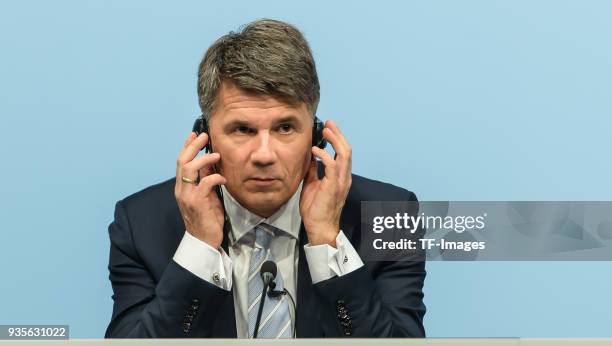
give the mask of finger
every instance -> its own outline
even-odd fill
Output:
[[[326,127],[323,131],[323,136],[332,146],[335,152],[342,157],[345,158],[349,157],[351,154],[351,150],[350,146],[346,140],[341,133],[335,130],[330,127]]]
[[[334,182],[337,181],[337,164],[335,160],[323,149],[313,146],[312,148],[312,152],[317,158],[321,159],[325,167],[325,178],[329,179]]]
[[[187,184],[182,181],[181,169],[181,165],[179,165],[179,160],[185,149],[197,136],[196,136],[195,132],[190,132],[177,158],[176,176],[175,187],[175,194],[181,194],[179,193],[183,190],[183,186]]]
[[[189,150],[195,146],[202,145],[197,143],[204,141],[204,146],[207,139],[207,134],[201,134],[200,136],[196,136],[195,132],[191,132],[188,137],[177,159],[176,176],[175,189],[175,193],[181,193],[186,190],[188,191],[192,189],[196,185],[182,181],[183,177],[190,179],[194,181],[198,181],[199,175],[197,169],[195,174],[189,171],[185,171],[184,164],[190,162],[191,160],[186,161],[189,156]],[[197,155],[197,151],[196,151],[194,156]]]
[[[191,161],[195,158],[199,151],[201,151],[207,143],[208,139],[208,135],[205,133],[201,133],[201,134],[184,147],[177,159],[177,165],[183,165],[186,163]]]
[[[200,183],[196,186],[194,190],[201,194],[206,195],[210,194],[214,187],[217,186],[226,184],[227,182],[226,178],[216,172],[215,174],[208,175],[204,177],[200,180]]]
[[[178,156],[177,157],[177,167],[176,172],[178,177],[179,169],[179,160],[185,149],[197,136],[196,137],[195,132],[190,132]]]
[[[324,138],[329,142],[330,142],[335,152],[334,159],[336,161],[337,165],[338,172],[342,172],[340,177],[341,181],[347,174],[350,174],[352,162],[352,155],[351,148],[349,147],[341,141],[337,133],[335,133],[329,128],[325,128],[323,132]]]
[[[338,142],[343,143],[340,145],[338,145],[339,148],[333,158],[339,163],[338,171],[344,173],[340,173],[339,180],[342,186],[350,186],[351,182],[352,164],[352,148],[348,142],[348,141],[337,125],[333,120],[329,120],[327,124],[328,128],[336,135]],[[340,151],[340,160],[337,159],[339,153]]]
[[[329,120],[328,122],[329,124],[328,128],[334,133],[339,141],[342,145],[345,151],[348,156],[352,157],[352,148],[347,139],[333,120]]]
[[[326,123],[326,128],[328,128],[339,138],[341,143],[343,143],[344,146],[349,147],[351,147],[350,146],[344,135],[341,131],[337,124],[332,120],[328,120]]]
[[[315,159],[313,157],[310,162],[306,175],[304,179],[304,185],[306,185],[315,181],[318,180],[317,173],[317,168]]]
[[[182,166],[182,171],[183,175],[190,177],[194,175],[199,171],[204,174],[202,176],[208,175],[210,171],[210,167],[220,161],[220,153],[211,153],[209,154],[205,154],[196,158]]]
[[[323,131],[323,136],[332,146],[332,147],[337,154],[342,156],[346,156],[347,154],[347,149],[345,144],[340,138],[337,133],[335,133],[329,128],[324,128]]]
[[[196,132],[190,132],[189,136],[188,137],[183,146],[184,149],[191,141],[197,137],[195,133]]]

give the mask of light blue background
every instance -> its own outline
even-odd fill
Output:
[[[314,51],[322,87],[319,117],[336,119],[354,147],[354,172],[415,190],[421,200],[610,200],[612,196],[610,149],[612,102],[612,2],[608,1],[343,1],[262,2],[242,1],[3,1],[0,5],[0,161],[0,254],[0,324],[35,323],[69,323],[73,338],[101,338],[111,315],[111,288],[107,279],[108,229],[116,200],[173,175],[176,155],[198,112],[195,89],[197,64],[214,38],[262,16],[289,21],[304,31]],[[434,337],[522,336],[527,337],[612,337],[612,263],[524,262],[460,263],[430,262],[425,290],[427,335]]]

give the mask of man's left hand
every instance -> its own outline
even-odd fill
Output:
[[[351,184],[352,149],[343,135],[333,121],[327,120],[323,132],[323,136],[332,146],[335,152],[334,159],[323,149],[313,146],[312,151],[313,156],[305,178],[300,200],[300,211],[310,245],[328,244],[336,248],[335,240],[340,230],[340,220],[342,209],[345,203]],[[325,167],[325,175],[322,179],[318,180],[315,157],[320,159]]]

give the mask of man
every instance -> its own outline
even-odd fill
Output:
[[[358,250],[361,237],[360,201],[416,201],[415,195],[407,190],[351,174],[351,147],[337,125],[327,120],[321,136],[334,148],[335,158],[313,143],[314,117],[319,100],[319,84],[314,62],[309,46],[299,31],[291,25],[274,20],[260,20],[247,25],[241,32],[224,35],[208,49],[199,67],[198,96],[209,133],[189,135],[178,157],[175,178],[148,188],[117,203],[114,222],[108,227],[111,243],[109,268],[114,294],[113,315],[105,337],[235,337],[246,338],[325,337],[424,337],[422,290],[425,274],[424,261],[375,262],[362,258]],[[264,296],[260,269],[264,261],[273,261],[278,269],[274,286]],[[212,153],[197,155],[207,145],[214,149]],[[316,158],[322,162],[325,170],[318,172]],[[223,199],[219,199],[216,189],[222,189]],[[226,234],[224,228],[231,224]]]

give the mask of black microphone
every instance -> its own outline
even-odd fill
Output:
[[[275,287],[274,280],[277,274],[277,268],[276,264],[272,261],[268,260],[262,264],[260,271],[260,275],[262,279],[263,283],[263,289],[261,297],[257,316],[255,326],[253,337],[257,338],[260,322],[263,310],[264,303],[267,291],[271,284]]]
[[[264,285],[268,285],[272,282],[273,282],[277,274],[277,265],[272,261],[268,260],[262,264],[260,271],[260,275],[264,283]]]

